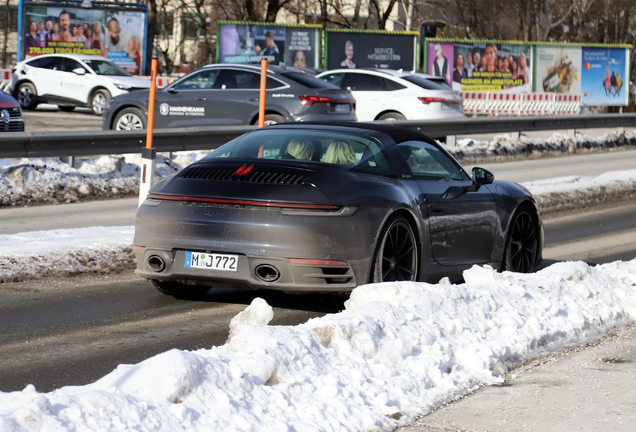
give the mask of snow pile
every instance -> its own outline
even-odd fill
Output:
[[[559,211],[572,210],[616,201],[627,200],[636,198],[636,169],[609,172],[596,176],[569,176],[528,182],[521,184],[532,193],[543,214]]]
[[[561,133],[554,133],[552,137],[546,139],[538,138],[531,138],[522,134],[516,141],[510,134],[496,135],[492,141],[482,141],[470,138],[458,139],[456,146],[449,147],[445,145],[445,149],[459,159],[486,158],[507,158],[513,156],[520,156],[566,153],[573,153],[595,149],[613,148],[636,145],[636,133],[628,131],[622,133],[612,132],[600,137],[590,136],[577,131],[576,137],[572,137]]]
[[[503,382],[501,375],[512,366],[565,345],[593,340],[617,327],[634,322],[636,315],[636,260],[590,267],[583,263],[559,263],[534,274],[499,273],[488,267],[475,267],[465,272],[465,284],[386,283],[365,285],[354,290],[344,312],[314,319],[297,326],[267,326],[273,314],[271,307],[258,298],[232,324],[232,336],[225,345],[190,352],[173,349],[135,365],[123,365],[93,384],[79,387],[67,387],[42,395],[31,385],[20,392],[0,393],[0,431],[165,430],[268,431],[339,431],[390,430],[413,421],[415,417],[486,384]]]
[[[133,268],[134,262],[132,243],[135,227],[98,227],[32,232],[0,236],[0,283],[49,276],[57,276],[77,273],[98,272],[110,272],[124,268]]]

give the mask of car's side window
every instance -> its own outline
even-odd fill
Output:
[[[320,78],[329,83],[337,86],[343,88],[345,88],[341,86],[345,74],[341,73],[336,73],[332,74],[328,74]]]
[[[431,144],[419,141],[408,141],[397,145],[412,171],[413,178],[417,180],[434,181],[461,181],[466,179],[461,168],[454,163],[454,161],[438,148]]]
[[[387,91],[384,78],[378,76],[361,73],[346,73],[342,81],[341,88],[348,89],[352,91]]]
[[[86,70],[80,63],[73,59],[67,58],[62,58],[61,61],[61,70],[65,72],[73,72],[73,70],[80,68]]]
[[[384,79],[386,88],[388,91],[392,91],[404,89],[407,87],[395,81],[388,79]]]
[[[61,59],[57,57],[45,57],[43,58],[36,59],[27,63],[29,66],[46,69],[55,70],[61,70]]]
[[[200,72],[192,75],[176,84],[174,88],[176,90],[193,90],[210,89],[215,88],[215,84],[220,71],[218,70],[204,70]]]

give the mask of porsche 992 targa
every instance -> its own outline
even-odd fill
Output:
[[[385,125],[357,123],[334,124],[282,124],[258,129],[231,141],[153,187],[137,213],[134,246],[138,275],[151,280],[158,290],[168,295],[206,291],[211,286],[289,291],[346,292],[364,283],[388,281],[420,281],[437,282],[440,278],[461,279],[461,271],[475,264],[488,264],[503,271],[530,272],[542,260],[543,230],[538,208],[531,194],[519,184],[494,180],[493,174],[482,168],[473,168],[471,176],[439,143],[416,131]]]

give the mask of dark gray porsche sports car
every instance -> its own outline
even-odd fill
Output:
[[[451,280],[461,279],[461,271],[475,264],[489,264],[498,269],[529,273],[542,259],[543,229],[536,203],[528,191],[515,183],[497,181],[486,169],[474,168],[471,176],[436,142],[418,132],[386,125],[355,123],[333,124],[283,124],[262,128],[237,138],[153,187],[137,214],[134,241],[138,275],[151,280],[161,293],[172,294],[203,291],[214,285],[250,289],[263,288],[290,291],[347,291],[367,282],[414,280],[434,282],[447,275]]]

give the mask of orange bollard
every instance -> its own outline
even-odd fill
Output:
[[[154,122],[155,100],[156,89],[157,67],[157,59],[153,58],[151,62],[151,81],[149,97],[148,113],[147,130],[147,135],[146,148],[152,148],[153,130]]]
[[[267,59],[261,59],[261,76],[260,85],[259,108],[259,116],[258,127],[260,128],[264,126],[265,108],[266,89],[267,73]]]
[[[154,114],[156,86],[157,66],[157,59],[153,57],[151,64],[151,83],[149,95],[147,129],[146,148],[142,149],[141,155],[142,157],[142,163],[140,175],[139,200],[138,206],[141,206],[146,199],[148,192],[153,187],[155,169],[156,155],[156,150],[152,147],[153,135]]]

